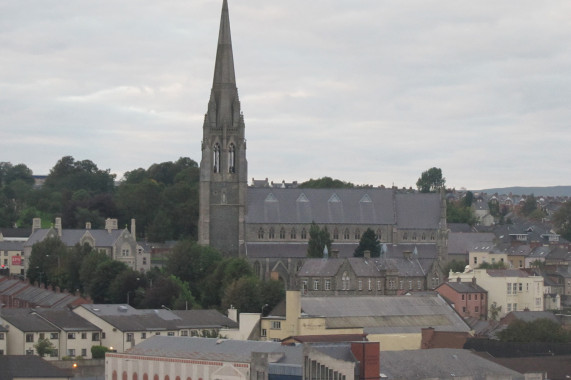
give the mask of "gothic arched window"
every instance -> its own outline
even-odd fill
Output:
[[[264,237],[264,231],[262,227],[260,227],[258,231],[258,239],[263,239]]]
[[[348,272],[343,272],[342,279],[342,290],[349,290],[350,286],[350,279],[347,273]]]
[[[344,232],[344,239],[347,240],[350,238],[350,233],[348,228],[346,228]]]
[[[417,240],[417,235],[415,231],[412,235],[412,240],[415,241]]]
[[[290,238],[292,239],[296,239],[297,237],[296,229],[294,228],[291,229]]]
[[[220,171],[220,146],[217,142],[214,146],[213,151],[213,169],[214,173],[219,173]]]
[[[230,143],[228,150],[228,163],[229,173],[235,173],[236,169],[235,163],[236,165],[235,158],[235,145],[232,143]]]
[[[380,242],[382,238],[382,232],[380,228],[377,231],[377,238]]]
[[[273,227],[271,227],[269,231],[269,239],[274,239],[275,237],[275,231]]]
[[[408,234],[409,233],[405,232],[403,234],[403,240],[408,240]]]
[[[307,237],[307,233],[304,227],[301,232],[301,239],[306,239]]]
[[[356,240],[360,239],[361,237],[360,230],[357,228],[355,231],[355,232],[354,236]]]
[[[421,240],[424,241],[426,240],[426,233],[423,232],[421,236]]]
[[[339,238],[339,233],[338,228],[334,228],[333,234],[333,238],[334,240],[338,240]]]
[[[280,230],[280,239],[285,239],[286,232],[284,227],[283,226]]]

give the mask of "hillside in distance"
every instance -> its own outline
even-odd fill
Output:
[[[564,196],[571,197],[571,186],[551,186],[547,187],[516,187],[494,188],[485,189],[477,190],[471,190],[478,192],[484,192],[488,194],[492,194],[496,193],[501,194],[525,195],[534,194],[534,196]]]

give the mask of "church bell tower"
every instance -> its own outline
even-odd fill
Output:
[[[203,127],[202,154],[200,165],[199,212],[198,240],[200,244],[209,245],[228,255],[237,256],[244,254],[245,234],[245,223],[247,180],[247,172],[245,126],[236,85],[231,38],[229,16],[227,0],[223,0],[222,10],[215,66],[213,84]]]

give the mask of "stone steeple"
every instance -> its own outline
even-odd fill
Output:
[[[245,209],[247,185],[247,173],[245,127],[236,84],[227,0],[223,2],[212,88],[203,126],[202,157],[200,165],[200,182],[199,243],[212,246],[227,254],[240,255],[245,239]]]

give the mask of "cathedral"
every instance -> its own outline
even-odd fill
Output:
[[[283,280],[289,288],[298,287],[296,276],[306,260],[309,229],[313,222],[328,229],[334,242],[331,255],[338,259],[351,257],[363,233],[369,228],[375,231],[381,242],[387,259],[428,260],[438,264],[447,260],[447,247],[446,202],[439,194],[425,194],[395,189],[373,188],[345,189],[315,189],[248,186],[246,151],[245,126],[236,84],[227,0],[223,1],[212,89],[203,126],[202,155],[200,164],[199,243],[212,246],[227,255],[243,257],[251,262],[256,273],[262,279],[274,278]],[[436,275],[436,269],[425,265],[428,277]]]

